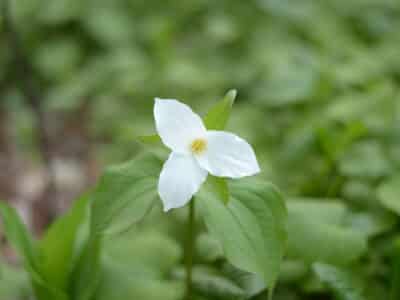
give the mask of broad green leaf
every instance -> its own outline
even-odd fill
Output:
[[[157,183],[159,174],[161,167],[161,161],[152,155],[143,155],[129,162],[119,165],[110,167],[106,170],[93,194],[91,229],[92,234],[109,233],[119,232],[125,230],[134,223],[139,221],[151,208],[157,196]]]
[[[210,188],[223,203],[226,204],[229,202],[229,188],[228,186],[227,179],[221,177],[217,177],[210,175],[208,175],[207,181],[209,182]]]
[[[359,285],[349,273],[336,267],[330,265],[319,263],[315,263],[313,266],[313,270],[321,281],[328,286],[329,289],[332,290],[335,295],[337,300],[363,300],[365,299],[362,294],[362,290]]]
[[[378,195],[379,199],[383,206],[397,214],[400,214],[400,176],[396,176],[392,178],[383,183],[378,189]]]
[[[88,197],[84,195],[81,199],[77,200],[70,212],[57,220],[48,230],[45,234],[39,245],[42,257],[39,268],[42,275],[51,285],[63,290],[66,290],[70,273],[72,269],[72,259],[78,230],[84,219],[87,214]]]
[[[289,212],[294,211],[298,214],[307,215],[310,219],[328,224],[337,225],[343,223],[348,212],[347,207],[336,199],[328,199],[326,198],[317,200],[312,198],[292,198],[288,203]]]
[[[157,180],[161,166],[161,162],[155,157],[151,155],[144,155],[124,164],[110,167],[106,170],[92,196],[90,234],[86,245],[82,252],[81,256],[73,273],[74,280],[72,286],[74,297],[79,300],[89,300],[96,291],[101,280],[101,269],[100,265],[101,249],[103,241],[102,234],[110,234],[123,231],[142,218],[151,208],[155,199],[157,198]]]
[[[256,274],[247,272],[242,270],[235,267],[232,264],[226,263],[223,265],[222,272],[223,274],[242,289],[244,290],[246,295],[246,300],[260,294],[265,290],[267,286],[263,278]]]
[[[231,280],[223,276],[214,270],[203,266],[198,266],[193,269],[193,290],[196,295],[200,295],[208,299],[216,299],[214,300],[223,299],[238,300],[247,299],[247,295],[246,291],[237,284]],[[181,280],[185,280],[185,273],[183,269],[178,269],[180,270],[175,271],[174,275]]]
[[[209,111],[205,116],[203,120],[205,125],[208,130],[223,130],[228,122],[233,103],[236,97],[237,91],[235,90],[230,90],[224,97],[221,101],[220,101],[212,108]]]
[[[205,189],[198,195],[197,202],[205,222],[210,232],[221,244],[227,259],[235,266],[246,271],[258,274],[270,288],[273,288],[277,278],[285,248],[287,235],[286,228],[286,210],[282,197],[275,187],[268,183],[248,180],[244,180],[239,183],[231,185],[231,197],[229,203],[225,205],[212,193]]]
[[[94,299],[119,299],[123,300],[130,299],[169,299],[173,300],[182,299],[183,291],[183,282],[178,282],[167,279],[172,270],[182,259],[182,250],[177,242],[167,236],[153,230],[148,230],[142,231],[133,227],[132,229],[119,235],[107,236],[104,240],[104,251],[102,257],[102,275],[100,284]]]
[[[360,257],[365,251],[367,247],[367,243],[365,235],[361,232],[345,226],[345,221],[343,208],[340,204],[330,203],[325,204],[319,201],[313,201],[296,201],[288,202],[289,220],[289,232],[288,255],[293,258],[305,260],[307,262],[314,262],[318,261],[333,264],[346,264]]]
[[[102,275],[98,290],[96,292],[94,299],[99,300],[126,300],[130,299],[161,300],[174,300],[183,299],[184,293],[184,289],[183,282],[167,280],[153,273],[145,268],[132,268],[127,264],[116,263],[108,257],[104,257],[102,265]]]
[[[193,277],[193,281],[194,289],[196,293],[205,297],[213,299],[230,299],[235,300],[245,299],[246,293],[243,289],[238,286],[233,282],[229,280],[224,277],[210,274],[203,274],[194,272]]]
[[[14,246],[18,253],[24,260],[26,265],[31,269],[36,269],[37,265],[37,255],[33,240],[30,234],[18,215],[15,209],[2,201],[0,204],[0,211],[3,223],[4,232],[8,240],[12,246]]]
[[[120,235],[108,236],[107,237],[104,242],[104,255],[113,260],[115,263],[129,265],[132,269],[145,268],[161,275],[168,274],[175,265],[177,265],[182,258],[183,252],[179,244],[173,239],[165,235],[151,229],[142,231],[134,228]]]

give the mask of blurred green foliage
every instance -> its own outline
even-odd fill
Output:
[[[203,113],[230,88],[237,88],[238,95],[228,128],[253,142],[264,172],[262,176],[278,185],[288,197],[289,235],[287,257],[283,265],[275,297],[279,299],[356,299],[379,300],[389,298],[391,277],[393,273],[391,261],[394,240],[398,237],[400,153],[400,3],[396,0],[284,0],[218,1],[196,0],[185,1],[91,0],[13,0],[13,14],[26,51],[36,70],[47,110],[72,114],[85,102],[91,107],[88,122],[99,162],[109,163],[129,159],[141,150],[133,136],[154,133],[152,114],[153,98],[157,96],[184,100]],[[181,299],[178,264],[181,260],[184,212],[178,211],[165,217],[157,205],[147,218],[120,240],[111,243],[104,258],[105,277],[97,299]],[[263,287],[254,276],[239,273],[223,259],[218,242],[204,232],[198,244],[196,263],[203,265],[196,276],[199,299],[230,299],[243,297],[243,291],[253,291],[254,300]],[[33,120],[16,86],[6,85],[7,104],[13,114],[21,148],[29,152],[34,152]],[[10,51],[2,34],[0,40],[0,81],[6,81],[12,72]],[[17,274],[13,284],[0,284],[1,297],[22,296],[9,290],[24,284],[24,274]],[[346,292],[353,287],[347,278],[350,272],[357,282],[357,292]],[[212,289],[223,292],[212,295],[206,294]],[[313,268],[315,262],[330,264]],[[152,252],[159,248],[160,258]]]

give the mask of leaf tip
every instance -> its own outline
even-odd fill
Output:
[[[228,91],[225,97],[226,100],[232,105],[234,102],[237,95],[237,91],[236,89],[232,89]]]

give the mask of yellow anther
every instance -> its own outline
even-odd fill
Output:
[[[192,152],[192,153],[197,155],[200,154],[206,150],[207,146],[207,141],[203,139],[196,139],[191,143],[190,148]]]

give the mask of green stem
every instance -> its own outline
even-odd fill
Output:
[[[195,243],[195,201],[194,197],[189,203],[189,210],[187,226],[185,254],[186,279],[186,300],[192,300],[192,271]]]
[[[268,288],[266,295],[266,299],[268,300],[272,300],[273,298],[274,291],[275,285],[275,284],[269,287]]]

